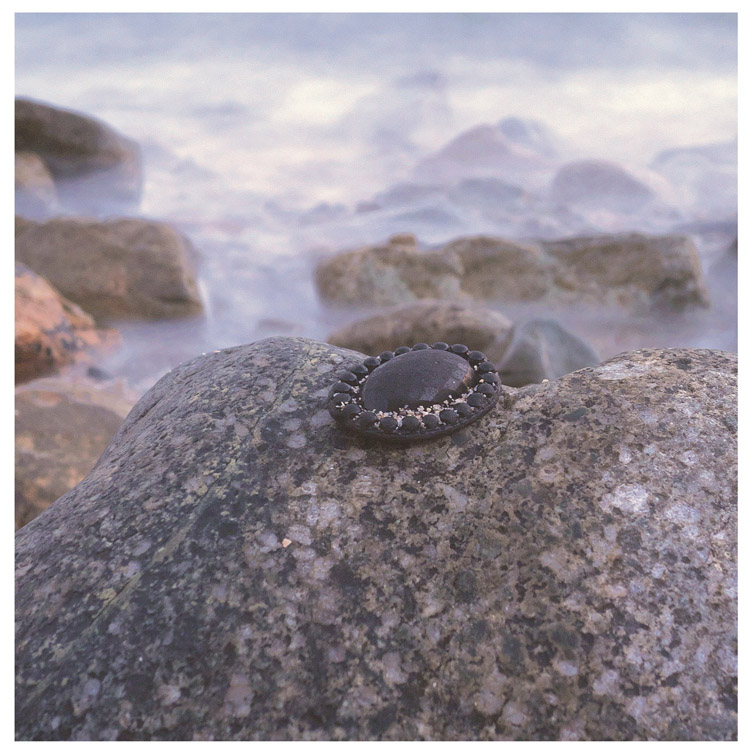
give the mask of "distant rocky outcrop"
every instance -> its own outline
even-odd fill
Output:
[[[100,320],[106,321],[119,318],[147,318],[176,317],[200,313],[202,308],[193,267],[195,251],[187,239],[168,225],[139,219],[114,219],[101,222],[89,219],[68,217],[53,219],[43,223],[23,222],[17,225],[16,258],[50,281],[60,292]]]
[[[324,403],[332,379],[362,355],[304,339],[276,338],[199,357],[171,371],[140,400],[88,477],[16,534],[16,738],[20,740],[729,740],[737,738],[736,357],[722,351],[646,348],[541,385],[507,390],[497,409],[453,436],[401,449],[342,432],[331,420]]]
[[[499,211],[520,211],[526,209],[531,203],[532,199],[529,194],[519,187],[496,178],[472,178],[461,181],[448,192],[449,198],[457,205],[480,210],[490,215]]]
[[[54,179],[60,202],[69,208],[80,211],[96,211],[137,204],[140,199],[142,176],[140,151],[136,143],[118,133],[109,126],[89,116],[19,97],[15,103],[15,150],[21,153],[33,153],[40,158]]]
[[[551,184],[550,195],[553,200],[561,204],[576,205],[610,210],[614,212],[631,214],[643,210],[644,206],[656,199],[656,194],[650,187],[631,174],[618,164],[600,160],[581,160],[564,165],[556,174]]]
[[[528,148],[541,155],[552,158],[558,156],[557,138],[553,134],[548,127],[538,120],[510,116],[501,120],[497,125],[497,130],[504,136],[513,143]]]
[[[324,300],[342,304],[353,304],[386,306],[426,298],[453,298],[459,291],[461,269],[458,260],[436,254],[425,254],[419,251],[414,237],[400,235],[393,238],[386,244],[365,247],[359,250],[343,253],[322,261],[315,270],[315,282],[319,293]]]
[[[518,128],[517,124],[502,121],[496,125],[478,125],[460,134],[436,152],[421,159],[416,165],[413,172],[416,180],[449,184],[465,178],[494,176],[512,182],[520,182],[523,187],[540,184],[553,168],[547,147],[539,152],[540,136],[527,129]]]
[[[701,219],[731,216],[737,212],[738,192],[738,144],[737,139],[727,142],[664,150],[655,157],[650,166],[652,170],[666,177],[680,196],[683,203],[691,207],[696,215]]]
[[[655,309],[679,310],[708,305],[708,295],[697,250],[689,237],[674,235],[653,235],[630,233],[569,238],[555,241],[544,240],[517,242],[490,236],[461,237],[439,249],[427,252],[400,244],[376,245],[341,253],[320,263],[316,270],[316,283],[322,298],[338,304],[396,305],[422,298],[448,298],[467,297],[499,303],[528,302],[585,305],[612,305],[636,311]]]
[[[375,195],[373,202],[383,209],[402,208],[428,201],[436,200],[443,197],[445,192],[443,188],[438,186],[408,182],[400,182]]]

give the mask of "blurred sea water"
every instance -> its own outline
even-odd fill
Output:
[[[367,312],[328,308],[318,299],[311,280],[315,261],[338,250],[383,241],[396,232],[414,232],[425,249],[464,235],[485,233],[510,238],[559,237],[588,233],[630,231],[690,233],[698,246],[715,303],[712,309],[655,321],[602,312],[560,312],[495,305],[508,316],[558,316],[566,326],[595,343],[603,357],[639,346],[692,346],[736,350],[736,273],[726,267],[726,251],[737,235],[737,22],[735,14],[455,14],[16,14],[16,93],[100,118],[141,144],[146,175],[139,215],[173,223],[190,237],[200,254],[199,278],[207,308],[206,317],[163,323],[119,323],[125,345],[105,367],[144,388],[176,364],[199,353],[277,334],[324,338],[337,325]],[[605,160],[619,167],[654,199],[633,204],[627,196],[595,207],[568,201],[554,183],[560,167],[580,159]]]

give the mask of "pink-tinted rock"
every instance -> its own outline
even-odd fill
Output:
[[[57,292],[49,283],[22,264],[17,263],[15,274],[15,364],[16,382],[23,382],[57,371],[61,368],[74,362],[90,359],[92,350],[99,351],[112,348],[120,341],[116,331],[97,329],[92,317]]]

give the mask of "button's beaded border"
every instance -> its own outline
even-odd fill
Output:
[[[366,359],[338,375],[337,382],[330,388],[327,405],[330,414],[344,428],[366,436],[397,443],[406,443],[429,439],[457,431],[486,414],[496,403],[502,391],[502,385],[496,369],[481,351],[470,351],[465,345],[437,342],[431,346],[425,343],[418,343],[411,347],[403,346]],[[438,404],[425,407],[403,408],[396,411],[369,411],[362,405],[362,392],[369,375],[382,364],[406,352],[432,349],[448,351],[465,359],[477,373],[477,383],[467,391]]]

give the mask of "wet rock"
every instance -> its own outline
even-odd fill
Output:
[[[14,232],[16,237],[20,236],[24,232],[37,226],[37,222],[31,219],[18,214],[15,215]]]
[[[80,308],[60,295],[49,283],[22,264],[15,263],[15,382],[23,382],[56,371],[66,365],[89,358],[91,349],[99,350],[113,348],[120,340],[115,331],[105,331],[96,327],[93,319]]]
[[[69,491],[88,474],[137,399],[125,389],[111,382],[100,386],[85,380],[66,378],[37,379],[16,389],[15,408],[15,528],[22,527],[41,513],[55,500]]]
[[[66,217],[53,219],[41,224],[24,224],[16,236],[16,258],[50,281],[62,294],[77,303],[97,319],[178,317],[202,312],[202,308],[192,264],[196,252],[186,238],[166,224],[136,219],[115,219],[102,222],[81,218]]]
[[[442,252],[448,259],[459,258],[462,272],[460,284],[463,291],[476,298],[500,301],[535,301],[544,298],[553,288],[554,266],[536,243],[519,243],[491,236],[474,236],[457,239],[443,248]]]
[[[366,200],[357,203],[355,207],[355,212],[358,214],[364,214],[381,211],[382,207],[378,202],[374,201]]]
[[[724,293],[727,294],[733,293],[736,299],[736,293],[738,270],[738,238],[736,237],[726,248],[710,268],[708,273],[709,277],[715,277],[724,281],[725,285]]]
[[[375,355],[402,345],[411,345],[422,342],[431,344],[438,341],[469,344],[471,348],[484,352],[492,362],[502,354],[502,346],[509,336],[512,323],[498,311],[453,302],[433,300],[424,300],[405,306],[392,308],[367,317],[338,329],[327,338],[329,343],[370,355]]]
[[[465,225],[464,221],[451,209],[441,205],[430,205],[403,212],[394,215],[391,221],[412,227],[423,227],[429,230],[439,229],[445,232],[452,231],[456,233],[456,229],[462,229]]]
[[[493,236],[474,236],[458,238],[437,251],[423,252],[397,244],[368,247],[337,255],[321,263],[316,273],[316,283],[323,298],[336,303],[366,305],[400,304],[420,298],[444,298],[486,300],[501,304],[517,302],[540,302],[562,305],[623,307],[634,311],[671,310],[708,306],[709,300],[698,253],[692,241],[686,236],[626,233],[575,237],[549,241],[545,240],[516,242]]]
[[[142,181],[140,152],[137,145],[105,124],[88,116],[35,101],[20,98],[15,101],[15,147],[17,152],[33,152],[41,158],[57,184],[60,201],[72,209],[89,211],[108,210],[114,206],[135,204],[139,201]]]
[[[323,406],[333,376],[362,355],[302,339],[277,338],[200,357],[175,369],[140,400],[89,477],[16,534],[17,739],[444,739],[723,740],[736,738],[736,356],[714,350],[638,350],[540,386],[508,390],[506,403],[452,437],[396,449],[338,431]]]
[[[581,205],[611,210],[617,212],[633,213],[640,211],[657,197],[652,189],[616,163],[597,160],[581,160],[564,165],[554,177],[550,191],[552,199],[562,204]]]
[[[525,187],[538,183],[551,169],[550,159],[540,153],[532,146],[523,143],[506,133],[508,126],[483,124],[472,128],[460,134],[439,150],[419,161],[415,166],[414,175],[419,181],[443,184],[451,184],[463,178],[493,176],[520,183]]]
[[[519,387],[540,382],[545,379],[551,380],[584,367],[596,365],[600,360],[592,348],[585,342],[563,327],[558,321],[550,319],[534,319],[515,324],[510,334],[504,340],[503,356],[497,363],[498,372],[504,385]]]
[[[452,298],[458,293],[461,268],[456,259],[444,254],[427,253],[417,250],[411,242],[404,243],[399,235],[384,245],[370,246],[336,255],[319,263],[315,272],[315,281],[318,291],[324,300],[339,304],[369,304],[383,306],[395,305],[422,298]]]
[[[690,237],[679,235],[654,235],[633,233],[580,237],[555,241],[541,242],[542,248],[555,262],[555,288],[561,300],[567,298],[571,302],[586,300],[638,309],[647,309],[680,311],[688,308],[709,306],[709,296],[697,250]]]
[[[15,194],[16,212],[36,218],[47,216],[57,208],[57,196],[53,178],[46,166],[39,156],[30,152],[15,152]]]
[[[708,288],[711,292],[712,301],[716,302],[714,309],[718,311],[726,312],[736,324],[736,318],[738,299],[738,240],[736,236],[734,241],[728,245],[709,268],[706,275]]]

